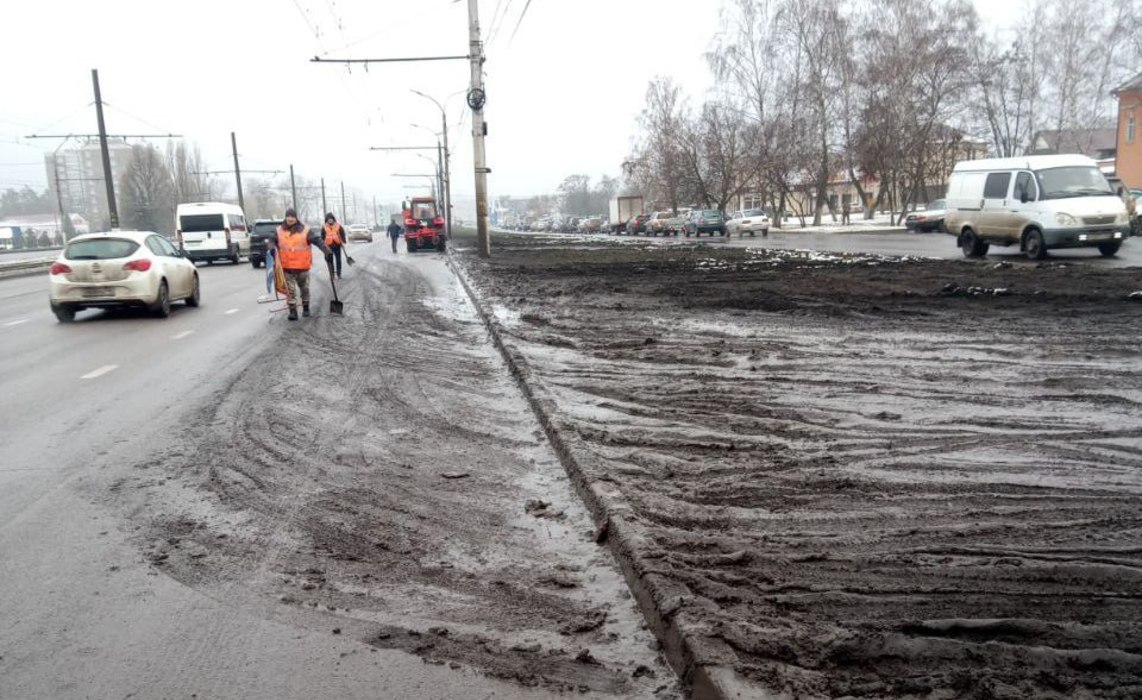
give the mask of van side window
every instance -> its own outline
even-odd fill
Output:
[[[1020,201],[1025,192],[1027,201],[1035,201],[1037,198],[1037,187],[1034,179],[1031,173],[1027,172],[1021,172],[1017,175],[1013,193],[1013,197]]]
[[[230,215],[231,225],[232,230],[237,231],[246,231],[246,224],[243,216],[239,215]]]
[[[1006,199],[1011,178],[1011,172],[1004,172],[1002,173],[990,173],[987,177],[984,190],[984,199]]]

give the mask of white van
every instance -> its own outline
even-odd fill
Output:
[[[1103,256],[1114,256],[1130,233],[1129,219],[1124,202],[1113,191],[1095,161],[1082,155],[1047,155],[959,162],[953,169],[947,192],[945,223],[948,232],[956,235],[966,257],[978,257],[986,254],[991,244],[1006,246],[1017,245],[1031,259],[1043,259],[1049,249],[1085,247],[1097,247]]]
[[[223,203],[202,202],[181,204],[177,207],[175,225],[176,239],[180,247],[192,261],[204,260],[211,263],[215,260],[228,260],[237,265],[241,257],[249,255],[250,247],[249,234],[242,209],[235,205]]]

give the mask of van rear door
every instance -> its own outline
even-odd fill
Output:
[[[179,216],[179,229],[183,246],[189,253],[218,250],[227,251],[225,215],[221,213],[202,213],[200,214],[183,214]]]

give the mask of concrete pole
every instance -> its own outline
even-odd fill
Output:
[[[244,201],[240,169],[238,155],[236,144],[236,137],[235,132],[231,132],[231,136],[237,191],[239,203],[239,207],[245,212]]]
[[[325,213],[329,212],[327,205],[325,183],[323,176],[321,179],[322,209],[321,216],[324,217]]]
[[[449,162],[450,156],[448,141],[448,129],[446,112],[442,109],[442,124],[444,144],[444,174],[446,223],[447,227],[447,236],[450,241],[452,238],[452,208],[450,166]]]
[[[111,230],[119,230],[120,224],[115,196],[113,176],[109,152],[98,73],[94,68],[92,74],[100,144],[110,226]]]
[[[478,0],[468,0],[470,41],[469,51],[471,74],[470,90],[468,96],[469,105],[472,111],[477,231],[477,246],[479,256],[485,258],[490,257],[490,242],[488,222],[487,183],[487,169],[485,145],[486,127],[483,111],[485,96],[483,87],[482,66],[484,59],[479,23]]]
[[[291,193],[291,206],[296,212],[297,208],[297,202],[296,187],[293,164],[291,162],[290,167]]]

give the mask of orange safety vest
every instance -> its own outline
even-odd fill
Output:
[[[335,245],[342,245],[342,240],[337,225],[331,226],[327,224],[324,225],[325,235],[325,242],[327,246],[331,247]]]
[[[301,232],[288,231],[283,227],[278,227],[277,242],[282,269],[292,271],[305,271],[310,269],[312,265],[312,255],[309,240],[309,230],[306,226]]]

